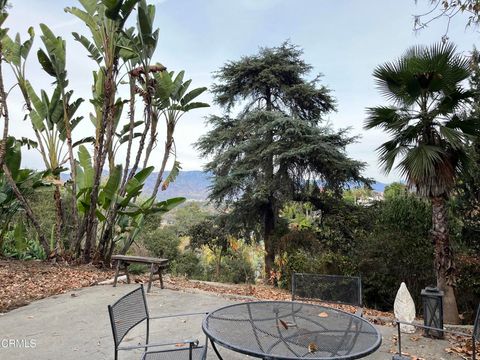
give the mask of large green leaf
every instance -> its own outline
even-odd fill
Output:
[[[78,154],[79,158],[79,162],[83,170],[84,174],[84,182],[83,186],[88,188],[93,186],[94,174],[93,168],[92,165],[91,157],[88,151],[84,145],[80,145],[79,148]]]
[[[53,77],[57,77],[57,74],[53,64],[50,59],[45,52],[41,49],[40,48],[37,52],[37,54],[38,60],[42,67],[45,72],[46,72]]]
[[[97,47],[86,38],[86,37],[75,32],[72,32],[74,39],[81,43],[87,50],[89,53],[89,55],[87,55],[99,64],[103,61],[103,57]]]
[[[26,81],[26,87],[27,93],[34,107],[38,114],[42,119],[46,118],[47,114],[47,108],[40,98],[37,95],[34,90],[29,81]]]
[[[201,87],[193,90],[186,94],[181,100],[181,104],[184,105],[188,104],[191,101],[207,90],[207,88],[205,87]]]
[[[17,66],[20,66],[21,60],[21,45],[16,42],[12,41],[9,36],[5,35],[2,39],[1,41],[3,50],[3,54],[7,62]]]
[[[115,199],[118,190],[120,185],[122,174],[122,165],[116,165],[112,172],[109,175],[108,181],[104,186],[101,192],[99,197],[101,205],[105,209],[109,209],[110,205]]]
[[[11,173],[13,178],[17,179],[19,173],[21,162],[21,147],[14,137],[8,137],[6,147],[5,159],[5,163]]]

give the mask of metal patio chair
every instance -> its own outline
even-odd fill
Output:
[[[356,315],[362,316],[363,310],[361,277],[350,276],[313,274],[306,273],[294,273],[292,276],[292,301],[299,300],[318,300],[323,302],[350,305],[357,307]]]
[[[480,342],[480,303],[477,310],[476,317],[474,323],[472,334],[468,334],[466,333],[437,328],[423,325],[399,321],[400,320],[394,320],[397,324],[398,338],[398,354],[395,354],[392,359],[395,360],[407,360],[411,358],[402,355],[401,344],[401,336],[400,325],[402,324],[411,325],[417,328],[427,329],[432,330],[440,330],[444,332],[450,333],[455,335],[464,336],[472,339],[472,360],[476,360],[477,347],[475,343]]]
[[[198,340],[191,339],[165,343],[149,343],[150,320],[157,319],[162,319],[174,317],[207,314],[206,312],[198,313],[191,313],[153,317],[149,316],[145,292],[142,284],[140,287],[130,292],[122,297],[112,305],[108,306],[114,341],[114,359],[118,360],[118,352],[122,350],[127,350],[144,349],[142,360],[205,360],[207,348],[205,339],[205,345],[200,345]],[[130,346],[121,346],[122,341],[130,330],[143,322],[145,322],[146,330],[146,335],[145,344]],[[163,347],[169,346],[170,348],[162,350],[148,351],[150,347]]]

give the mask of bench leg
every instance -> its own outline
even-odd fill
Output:
[[[125,272],[127,280],[127,284],[130,284],[130,278],[128,270],[128,266],[130,265],[129,263],[125,263]]]
[[[164,285],[162,275],[162,267],[160,267],[158,268],[158,272],[161,288],[162,289],[164,289]]]
[[[150,271],[149,283],[148,284],[147,293],[149,293],[151,289],[153,279],[153,275],[155,271],[155,266],[152,262],[151,266]]]
[[[117,283],[117,279],[119,274],[120,266],[121,261],[119,260],[117,260],[116,263],[116,269],[115,276],[114,280],[113,287],[116,287]]]

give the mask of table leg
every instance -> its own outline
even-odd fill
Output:
[[[116,270],[114,280],[113,287],[116,287],[117,283],[117,280],[119,273],[121,260],[117,260],[116,263]]]
[[[210,342],[214,351],[216,354],[219,360],[223,360],[222,356],[219,353],[214,342],[214,340],[213,342],[211,338],[210,341]]]

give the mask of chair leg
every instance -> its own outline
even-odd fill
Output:
[[[116,263],[116,269],[115,276],[114,280],[113,287],[116,287],[117,283],[117,279],[119,274],[120,266],[121,261],[119,260],[117,260]]]

